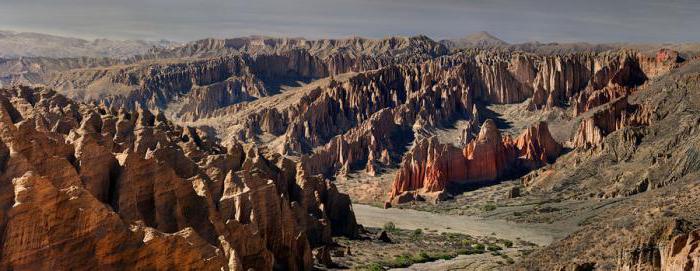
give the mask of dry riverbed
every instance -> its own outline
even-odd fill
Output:
[[[385,209],[367,205],[354,204],[353,209],[359,223],[367,227],[381,227],[388,222],[394,223],[397,228],[410,230],[427,228],[441,232],[446,232],[466,234],[474,236],[494,236],[498,238],[514,240],[520,239],[540,245],[546,245],[557,239],[564,237],[570,232],[557,224],[537,223],[516,223],[498,219],[486,219],[472,216],[450,215],[407,209],[390,208]]]
[[[409,270],[490,270],[506,267],[534,250],[566,235],[568,231],[556,224],[536,223],[518,223],[497,219],[472,216],[443,214],[407,209],[390,208],[384,209],[368,205],[354,204],[353,208],[359,223],[363,225],[366,229],[359,240],[351,240],[344,238],[335,239],[339,246],[333,249],[332,258],[337,265],[319,268],[325,269],[386,270],[390,269]],[[385,231],[389,241],[378,238]]]

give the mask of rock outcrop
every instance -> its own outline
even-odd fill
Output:
[[[546,122],[541,121],[525,130],[522,134],[515,139],[515,146],[518,151],[518,157],[522,163],[524,163],[526,168],[534,169],[535,168],[540,167],[548,163],[552,163],[562,152],[562,145],[554,140],[554,139],[550,133]]]
[[[180,269],[225,270],[270,269],[309,270],[313,264],[312,249],[330,244],[332,235],[356,236],[357,227],[348,196],[338,193],[333,184],[319,177],[304,173],[295,162],[279,156],[265,157],[253,146],[236,145],[226,149],[212,141],[203,131],[175,126],[160,113],[154,114],[140,107],[135,111],[76,103],[50,90],[15,88],[0,90],[0,226],[3,236],[0,240],[0,270],[71,269]]]
[[[105,68],[69,70],[61,73],[44,75],[46,84],[59,90],[70,97],[90,101],[101,101],[111,105],[131,107],[136,103],[146,107],[172,111],[174,116],[189,121],[196,120],[220,108],[274,94],[276,89],[268,90],[265,86],[273,85],[277,82],[324,78],[331,75],[355,71],[365,71],[379,68],[395,63],[415,63],[448,53],[444,47],[424,37],[398,38],[381,41],[358,39],[358,44],[350,42],[333,42],[307,46],[309,42],[301,40],[261,40],[260,44],[254,39],[244,41],[246,45],[233,46],[239,42],[214,42],[206,46],[197,43],[154,55],[142,56],[143,60],[133,59],[126,61],[126,65]],[[193,60],[167,59],[163,57],[184,57],[184,55],[201,57]],[[209,52],[192,53],[198,50]],[[227,49],[235,49],[235,54]]]
[[[488,181],[496,181],[510,174],[516,173],[520,170],[531,170],[542,166],[554,160],[562,152],[562,146],[551,137],[546,123],[541,122],[534,126],[529,128],[514,141],[508,136],[503,137],[493,121],[489,119],[485,121],[480,130],[478,137],[461,149],[449,144],[442,144],[434,137],[421,141],[406,155],[394,180],[389,197],[391,201],[404,193],[411,191],[417,191],[421,193],[431,193],[444,191],[451,184],[461,184]]]
[[[168,58],[195,57],[206,57],[230,54],[247,54],[252,56],[281,54],[288,51],[301,50],[321,60],[328,66],[328,70],[333,74],[337,74],[352,71],[361,71],[357,69],[367,65],[388,64],[398,60],[402,62],[410,58],[419,61],[440,56],[449,53],[447,48],[425,36],[403,37],[390,37],[383,39],[370,39],[358,37],[343,39],[332,39],[308,40],[301,38],[281,38],[252,36],[227,39],[205,39],[189,43],[178,47],[155,50],[144,57]]]
[[[631,126],[648,125],[651,117],[651,112],[642,105],[629,104],[628,100],[628,96],[623,96],[596,110],[590,117],[584,118],[581,122],[575,135],[572,141],[575,147],[585,149],[597,146],[601,144],[605,136],[624,127]]]
[[[700,270],[700,230],[696,230],[689,233],[676,236],[668,243],[661,254],[661,271],[684,270],[688,270],[695,271]]]

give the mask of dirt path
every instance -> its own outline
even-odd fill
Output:
[[[521,239],[540,245],[547,245],[553,241],[562,238],[571,232],[571,228],[557,224],[517,224],[503,220],[491,219],[485,219],[469,216],[458,216],[439,214],[409,209],[400,209],[394,208],[384,209],[367,205],[353,204],[353,208],[359,224],[370,227],[381,227],[388,222],[392,222],[399,228],[412,230],[417,228],[435,230],[442,232],[455,232],[477,236],[491,236],[511,240]]]

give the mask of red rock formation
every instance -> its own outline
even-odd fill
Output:
[[[126,104],[128,108],[135,101],[153,107],[163,107],[182,120],[202,120],[196,124],[214,127],[226,146],[235,141],[251,142],[274,141],[273,149],[287,155],[308,155],[319,158],[310,174],[334,175],[338,170],[364,169],[371,174],[381,171],[381,167],[397,159],[402,143],[395,138],[379,135],[369,129],[381,130],[385,135],[413,130],[414,135],[430,133],[431,129],[445,125],[457,118],[479,118],[472,102],[509,103],[522,102],[531,97],[531,109],[564,105],[575,98],[580,112],[618,96],[618,91],[610,91],[606,88],[611,85],[635,86],[646,78],[637,55],[625,51],[601,54],[574,54],[541,56],[519,52],[467,51],[425,61],[426,57],[420,57],[422,64],[408,59],[356,66],[368,51],[386,47],[372,45],[361,50],[355,45],[343,43],[323,45],[298,41],[271,40],[259,43],[247,39],[236,41],[203,41],[203,50],[229,48],[252,52],[239,57],[229,56],[179,63],[132,65],[126,70],[112,71],[101,69],[72,72],[85,75],[73,80],[69,73],[54,82],[75,86],[79,89],[104,86],[102,79],[92,81],[84,78],[118,78],[108,80],[137,89],[122,97],[102,98],[113,104]],[[334,74],[333,70],[340,71],[355,70],[364,72],[317,87],[288,97],[283,103],[268,94],[262,83],[265,78],[292,77],[318,77]],[[387,53],[419,50],[421,56],[439,55],[439,50],[418,38],[385,43],[387,50],[379,50],[394,60],[394,55]],[[390,118],[394,121],[382,121],[387,127],[373,128],[366,124]],[[342,63],[337,68],[328,68],[328,58]],[[331,50],[340,44],[351,49]],[[369,161],[358,166],[358,161]]]
[[[507,173],[508,167],[513,161],[514,157],[513,141],[510,136],[502,137],[496,125],[492,120],[489,119],[484,122],[476,139],[466,146],[463,151],[463,155],[466,159],[466,167],[454,170],[449,179],[454,182],[463,183],[474,181],[496,180],[502,177]]]
[[[550,135],[546,123],[542,122],[528,129],[514,141],[508,136],[502,137],[494,122],[490,119],[485,121],[477,138],[461,149],[449,144],[440,144],[435,137],[419,141],[409,153],[404,157],[401,167],[394,180],[389,196],[391,200],[408,191],[417,191],[421,193],[439,192],[445,190],[449,183],[461,184],[482,181],[494,181],[502,178],[517,168],[524,169],[533,169],[552,161],[560,154],[562,147]]]
[[[598,90],[589,91],[589,90],[579,93],[575,99],[572,105],[574,112],[574,116],[578,116],[596,107],[630,94],[637,89],[616,85],[610,85]]]
[[[296,163],[280,156],[264,157],[253,147],[245,149],[239,145],[226,149],[208,139],[207,135],[195,129],[178,127],[167,120],[161,113],[154,115],[147,110],[127,111],[76,103],[52,91],[18,88],[0,90],[0,233],[0,270],[87,269],[129,269],[166,270],[188,268],[207,270],[287,269],[292,270],[309,270],[312,266],[311,249],[330,244],[332,234],[355,236],[357,227],[348,196],[339,193],[333,184],[318,177],[305,174]]]
[[[664,271],[685,270],[690,271],[696,271],[700,270],[700,230],[695,230],[689,233],[676,236],[664,247],[661,253],[661,270]]]
[[[644,106],[629,104],[627,100],[627,96],[623,96],[600,108],[589,117],[582,120],[575,136],[572,141],[574,146],[578,148],[590,148],[601,144],[605,136],[617,130],[627,126],[649,125],[651,114]]]
[[[539,167],[552,162],[557,158],[562,151],[562,146],[554,140],[549,131],[546,122],[540,122],[534,126],[532,126],[515,139],[515,146],[518,151],[520,161],[527,164],[526,167],[531,169]]]
[[[571,98],[576,97],[581,100],[587,99],[589,95],[576,95],[583,90],[597,91],[611,84],[637,85],[644,76],[631,54],[625,52],[598,55],[576,54],[561,56],[539,56],[521,53],[485,52],[466,52],[428,61],[421,64],[390,66],[376,71],[366,72],[309,93],[286,108],[264,109],[254,109],[232,122],[233,130],[223,133],[235,136],[237,140],[247,141],[261,133],[271,133],[278,136],[284,135],[291,153],[305,153],[314,148],[328,143],[334,136],[348,132],[350,128],[368,120],[370,116],[385,108],[394,108],[416,102],[429,107],[437,107],[439,115],[426,110],[414,118],[409,118],[399,125],[411,127],[415,125],[429,129],[461,115],[477,115],[472,112],[472,100],[481,100],[493,103],[513,103],[523,101],[531,97],[533,108],[566,104]],[[437,97],[428,97],[431,91],[441,95],[439,104],[433,105]],[[233,112],[223,111],[216,114],[218,119]],[[270,130],[262,123],[278,123]],[[245,110],[245,107],[236,107],[234,111]],[[449,96],[459,94],[456,99]]]
[[[651,57],[640,54],[638,56],[641,68],[649,77],[656,77],[668,73],[672,69],[679,67],[685,60],[680,56],[679,52],[670,49],[662,48],[657,51],[654,57]]]

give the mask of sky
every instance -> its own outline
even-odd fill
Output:
[[[210,37],[232,37],[254,35],[317,38],[336,38],[354,36],[377,38],[395,35],[409,36],[423,34],[435,39],[462,37],[480,31],[486,31],[508,42],[515,43],[532,41],[555,42],[696,42],[700,41],[700,0],[433,0],[117,0],[0,0],[0,30],[37,32],[85,38],[137,39],[187,41]]]

